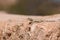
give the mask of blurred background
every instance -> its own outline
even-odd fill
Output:
[[[27,15],[46,15],[59,14],[60,12],[60,0],[0,0],[0,11],[5,11],[12,14],[13,13],[14,14]]]

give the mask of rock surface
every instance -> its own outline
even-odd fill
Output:
[[[0,14],[0,40],[60,40],[60,14],[53,15],[49,16],[28,16],[20,15],[6,14],[6,12],[0,12],[1,13],[3,14]]]

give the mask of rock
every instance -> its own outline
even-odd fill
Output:
[[[18,15],[8,14],[4,14],[5,13],[7,12],[2,12],[0,13],[4,13],[2,14],[0,14],[0,40],[60,40],[60,20],[57,19],[60,19],[60,16],[59,18],[60,15],[59,15],[45,16],[30,16]]]

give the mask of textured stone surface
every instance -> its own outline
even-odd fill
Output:
[[[15,15],[11,14],[13,15],[9,14],[6,14],[6,12],[0,12],[1,13],[3,14],[0,14],[0,40],[60,40],[60,16],[59,18],[60,14],[56,15],[48,16],[27,16],[19,15]]]

